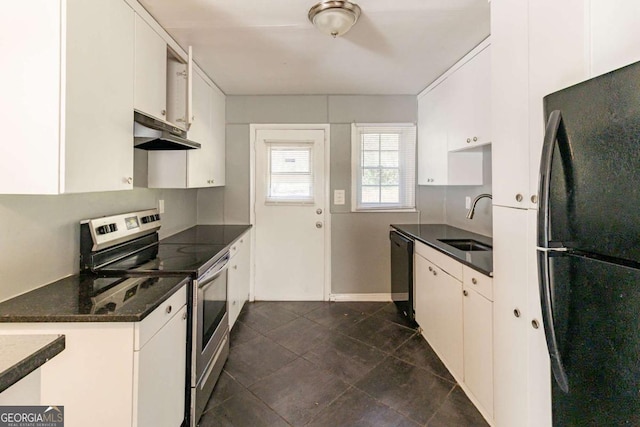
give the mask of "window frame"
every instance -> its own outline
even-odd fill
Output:
[[[351,212],[416,212],[416,202],[415,198],[417,170],[416,166],[417,148],[417,131],[415,123],[352,123],[351,132]],[[388,129],[400,134],[400,145],[398,150],[399,158],[399,203],[360,203],[362,192],[362,171],[367,168],[362,165],[362,141],[361,136],[368,129]],[[414,173],[409,185],[404,178],[407,173],[411,173],[411,169]],[[378,187],[383,187],[382,183],[378,183]],[[385,151],[380,149],[379,152]]]

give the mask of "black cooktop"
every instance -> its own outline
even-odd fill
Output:
[[[224,255],[227,245],[219,244],[220,245],[168,244],[161,243],[154,246],[100,268],[98,273],[103,274],[158,275],[191,275],[194,279],[201,275],[219,259]]]

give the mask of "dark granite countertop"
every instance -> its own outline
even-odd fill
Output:
[[[0,322],[134,322],[142,320],[183,286],[186,282],[187,277],[141,277],[135,282],[124,283],[123,280],[135,280],[137,279],[100,278],[90,275],[75,275],[57,281],[16,297],[0,303]],[[135,294],[128,298],[125,303],[116,305],[115,309],[107,310],[100,301],[91,301],[101,290],[120,285],[126,289],[130,289],[137,284]]]
[[[248,230],[253,226],[250,225],[198,225],[160,240],[160,244],[179,244],[202,245],[223,245],[227,246],[233,243]]]
[[[61,352],[65,349],[65,335],[0,335],[0,348],[2,348],[2,352],[0,352],[0,392],[2,392],[25,377]]]
[[[491,246],[493,245],[492,238],[444,224],[392,224],[391,226],[402,233],[427,245],[486,275],[493,276],[493,251],[465,251],[458,249],[439,241],[439,239],[472,239]]]

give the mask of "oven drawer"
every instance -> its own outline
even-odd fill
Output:
[[[134,334],[134,346],[136,351],[141,348],[186,304],[187,283],[159,306],[150,314],[140,322],[135,323]]]

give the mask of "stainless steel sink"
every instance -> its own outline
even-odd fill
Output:
[[[472,239],[437,239],[441,242],[463,251],[483,251],[492,250],[492,246],[477,241]]]

